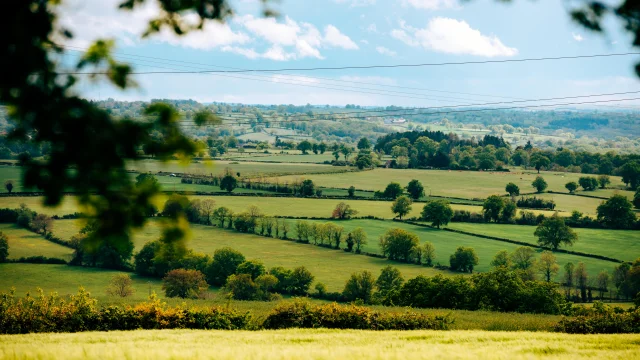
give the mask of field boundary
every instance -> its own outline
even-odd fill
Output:
[[[504,238],[474,233],[466,231],[448,228],[441,228],[441,230],[477,237],[492,240],[541,249],[548,250],[555,252],[597,259],[607,261],[618,263],[624,263],[624,261],[617,259],[604,256],[580,252],[570,250],[560,249],[553,251],[552,249],[535,244]],[[392,219],[394,221],[401,222],[417,226],[435,229],[433,226],[412,221]]]

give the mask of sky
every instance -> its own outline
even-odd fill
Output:
[[[116,59],[131,64],[135,71],[183,71],[333,67],[479,61],[634,52],[629,35],[621,31],[621,24],[613,20],[607,22],[608,33],[604,36],[587,31],[570,20],[565,0],[519,0],[506,4],[493,0],[282,0],[271,5],[280,15],[276,18],[264,18],[262,3],[257,0],[229,0],[235,13],[223,23],[213,21],[205,24],[204,30],[180,37],[164,31],[149,38],[142,38],[147,22],[157,11],[155,1],[147,0],[145,5],[133,12],[118,10],[116,5],[123,0],[65,0],[59,11],[59,24],[74,33],[74,39],[63,41],[68,48],[63,63],[72,64],[95,38],[116,40]],[[148,100],[155,98],[192,99],[202,102],[226,102],[256,104],[336,105],[355,104],[366,106],[447,106],[504,102],[519,99],[538,99],[640,91],[640,82],[633,69],[640,55],[619,57],[529,62],[417,67],[227,74],[158,74],[136,75],[137,87],[123,92],[113,88],[106,81],[83,76],[76,92],[89,99]],[[587,99],[559,100],[555,103],[640,97],[640,93]],[[640,105],[638,100],[607,104],[621,107]]]

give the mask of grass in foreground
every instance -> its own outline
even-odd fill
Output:
[[[640,232],[631,230],[589,229],[577,228],[573,230],[578,234],[578,240],[574,245],[569,247],[563,246],[564,249],[612,257],[618,259],[628,261],[632,261],[640,256]],[[448,227],[454,229],[485,235],[498,237],[530,243],[536,245],[538,239],[534,236],[535,226],[508,225],[502,224],[482,224],[460,223],[450,223]]]
[[[0,224],[0,231],[7,235],[9,240],[9,259],[18,259],[22,257],[41,256],[56,258],[67,260],[71,257],[73,250],[58,244],[49,241],[45,239],[40,235],[18,227],[12,224]]]
[[[605,359],[640,358],[640,335],[572,335],[552,333],[518,333],[471,331],[372,331],[326,330],[249,331],[209,331],[177,330],[60,334],[0,335],[0,358],[11,359],[35,358],[42,359],[119,359],[124,358],[147,359],[309,359],[421,359],[444,358],[467,359],[525,359],[538,358]]]

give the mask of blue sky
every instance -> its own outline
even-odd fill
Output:
[[[155,11],[152,3],[132,14],[116,10],[119,0],[66,0],[61,11],[60,23],[73,31],[76,37],[65,44],[76,49],[86,48],[91,40],[98,38],[116,38],[118,59],[133,64],[136,71],[180,71],[234,68],[293,68],[473,61],[630,52],[630,38],[619,30],[620,23],[608,22],[610,32],[605,36],[590,33],[573,23],[568,16],[564,0],[517,1],[508,6],[493,0],[461,2],[454,0],[284,0],[272,6],[282,15],[275,19],[265,19],[260,15],[262,8],[258,0],[231,0],[236,13],[226,24],[208,23],[204,31],[179,38],[166,32],[147,39],[140,39],[146,21]],[[205,102],[215,101],[272,104],[354,104],[367,105],[438,106],[481,103],[508,100],[500,97],[527,99],[572,96],[640,90],[633,68],[638,56],[538,62],[435,67],[303,72],[290,71],[282,74],[187,75],[165,74],[135,76],[139,87],[123,93],[102,82],[83,81],[78,90],[84,96],[95,99],[111,97],[122,100],[147,100],[153,98],[193,99]],[[71,50],[68,56],[73,61],[79,54]],[[618,104],[638,105],[637,101]]]

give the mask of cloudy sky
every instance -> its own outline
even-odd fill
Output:
[[[277,18],[262,18],[260,1],[254,0],[230,0],[236,14],[224,23],[208,22],[203,31],[180,37],[164,32],[147,39],[140,39],[147,21],[156,11],[152,3],[132,13],[117,10],[118,0],[66,0],[60,11],[60,23],[75,34],[74,39],[65,43],[70,47],[65,59],[69,63],[76,60],[82,50],[96,38],[116,39],[118,59],[132,64],[136,71],[183,71],[328,67],[477,61],[632,52],[629,36],[619,31],[620,24],[612,21],[609,27],[613,30],[605,36],[590,33],[571,22],[562,0],[518,1],[508,6],[493,0],[463,2],[452,0],[284,0],[273,6],[281,15]],[[310,72],[292,70],[280,73],[222,74],[168,74],[136,75],[138,88],[122,93],[101,82],[83,81],[78,91],[86,97],[95,99],[111,97],[122,100],[161,98],[192,99],[205,102],[215,101],[272,104],[337,104],[431,106],[470,104],[523,99],[575,96],[640,90],[640,84],[633,71],[633,65],[639,56],[535,62],[376,69],[327,70]],[[640,97],[634,94],[617,98]]]

